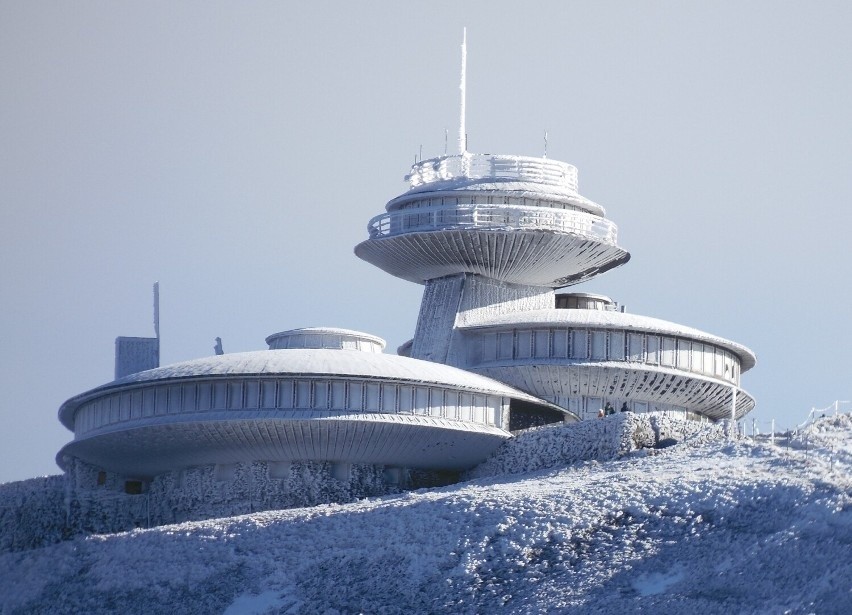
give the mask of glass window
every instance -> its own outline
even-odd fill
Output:
[[[143,398],[142,415],[146,417],[153,416],[155,412],[156,398],[156,389],[143,389]]]
[[[452,419],[458,419],[458,393],[454,391],[444,391],[444,417]]]
[[[473,336],[467,345],[467,351],[468,365],[480,365],[483,361],[483,340],[481,336]]]
[[[226,382],[213,382],[213,409],[223,409],[227,408],[227,398],[228,388]]]
[[[635,361],[640,362],[644,360],[643,345],[644,335],[632,333],[628,337],[628,359],[631,361]]]
[[[425,387],[419,386],[415,388],[414,409],[417,414],[430,414],[429,389]]]
[[[114,394],[110,399],[110,416],[109,418],[110,422],[114,423],[118,421],[120,416],[119,406],[120,404],[120,396]]]
[[[276,396],[277,398],[276,381],[272,380],[263,380],[260,384],[261,388],[260,397],[260,407],[268,409],[276,408],[277,406]]]
[[[625,334],[621,331],[611,331],[609,335],[610,348],[609,355],[610,360],[616,360],[621,361],[625,360]]]
[[[646,335],[647,355],[646,359],[649,364],[658,364],[660,361],[660,338],[655,335]]]
[[[279,381],[278,386],[278,407],[280,408],[291,409],[298,406],[294,405],[295,389],[295,383],[291,380],[285,380],[283,381]]]
[[[482,361],[494,361],[497,357],[497,335],[494,333],[488,333],[482,336],[481,350],[482,354]]]
[[[538,358],[546,358],[550,356],[550,330],[546,329],[542,330],[536,330],[534,334],[534,356]]]
[[[606,359],[606,331],[594,330],[591,333],[591,359]]]
[[[531,357],[532,353],[532,331],[519,331],[517,334],[517,352],[516,357],[522,359]]]
[[[571,330],[571,358],[580,359],[588,358],[588,346],[587,348],[588,332],[585,330]]]
[[[342,410],[346,409],[346,383],[343,381],[338,381],[336,380],[331,382],[331,401],[330,408],[337,410]]]
[[[472,398],[471,394],[467,393],[461,393],[459,397],[459,405],[460,413],[459,413],[461,420],[470,421],[472,420]]]
[[[688,340],[678,339],[677,342],[677,368],[688,370],[690,367],[690,360],[691,344]]]
[[[568,358],[568,343],[566,331],[560,330],[554,330],[552,336],[552,356],[556,358]]]
[[[184,383],[186,384],[181,385],[181,398],[182,396],[181,409],[182,412],[192,412],[196,411],[196,385],[194,384]]]
[[[181,386],[170,386],[168,389],[168,413],[179,413],[181,410],[182,401],[181,394]]]
[[[365,410],[369,412],[379,412],[380,394],[379,384],[368,382],[365,386]]]
[[[699,372],[703,372],[703,366],[704,348],[703,344],[696,342],[692,342],[691,367],[692,371]]]
[[[719,349],[715,349],[715,375],[722,378],[724,371],[724,353]]]
[[[329,383],[325,381],[313,381],[313,402],[312,407],[319,409],[327,409],[329,404],[328,393]]]
[[[413,406],[413,388],[410,386],[401,386],[398,387],[398,394],[399,398],[398,411],[401,413],[411,413]]]
[[[120,420],[127,420],[130,418],[131,398],[131,393],[122,393],[120,400]]]
[[[349,382],[347,386],[348,403],[347,408],[351,410],[361,411],[365,407],[363,406],[364,386],[362,382]]]
[[[296,408],[303,409],[309,409],[312,407],[311,398],[311,382],[301,380],[296,382]]]
[[[243,409],[242,401],[243,391],[242,382],[232,382],[228,384],[228,409]]]
[[[387,413],[395,413],[396,411],[397,393],[396,386],[391,384],[383,384],[381,387],[381,402],[382,412]]]
[[[498,359],[512,359],[513,335],[510,333],[498,333]]]
[[[203,412],[209,410],[212,406],[212,387],[211,383],[199,383],[197,390],[198,402],[198,410]],[[136,393],[134,393],[133,407],[136,407]]]
[[[715,355],[713,347],[706,345],[704,347],[704,353],[703,370],[705,374],[712,375],[714,372],[714,357]]]
[[[668,337],[661,337],[661,344],[662,348],[661,357],[661,364],[665,366],[674,366],[675,362],[675,339]]]

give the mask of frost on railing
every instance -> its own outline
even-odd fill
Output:
[[[583,212],[572,210],[562,210],[540,207],[528,207],[505,205],[452,205],[413,209],[398,210],[378,215],[369,221],[368,228],[370,238],[388,237],[411,232],[423,232],[461,228],[491,230],[544,230],[578,235],[612,245],[617,245],[617,226],[609,220]]]
[[[425,160],[415,164],[406,178],[412,189],[430,183],[469,179],[492,179],[496,181],[514,181],[536,183],[576,195],[578,188],[578,173],[576,167],[563,162],[541,158],[519,156],[484,154],[473,154],[467,152],[463,154],[446,156]]]

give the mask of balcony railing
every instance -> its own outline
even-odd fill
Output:
[[[406,178],[412,189],[430,183],[469,179],[492,179],[496,181],[508,181],[529,182],[544,185],[560,191],[576,194],[578,187],[578,175],[576,167],[563,162],[541,158],[518,156],[486,154],[474,154],[467,152],[463,154],[446,156],[425,160],[415,164]]]
[[[382,238],[413,232],[424,232],[454,229],[511,230],[540,230],[579,235],[583,237],[617,246],[617,226],[609,220],[580,211],[555,209],[544,207],[532,207],[478,204],[474,205],[451,205],[399,210],[378,215],[368,222],[369,238]]]

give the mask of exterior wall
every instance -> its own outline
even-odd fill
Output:
[[[740,385],[740,360],[733,353],[713,345],[671,336],[607,329],[572,328],[531,328],[484,331],[467,333],[467,358],[465,367],[473,368],[510,362],[568,361],[579,362],[597,362],[604,361],[647,364],[701,375],[733,385]]]
[[[308,410],[338,411],[341,415],[356,413],[408,414],[456,420],[503,428],[504,406],[509,402],[502,397],[420,384],[362,379],[308,378],[293,379],[245,377],[230,377],[216,379],[161,382],[135,386],[104,394],[81,405],[75,414],[74,423],[75,440],[83,439],[92,432],[107,427],[131,426],[136,422],[154,418],[215,411],[282,410],[282,418],[287,418],[287,411]]]

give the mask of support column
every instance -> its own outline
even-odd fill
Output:
[[[509,284],[475,274],[465,273],[426,281],[425,287],[410,357],[462,367],[466,360],[458,349],[458,327],[473,325],[486,319],[504,314],[543,309],[555,309],[554,290],[548,287]]]

